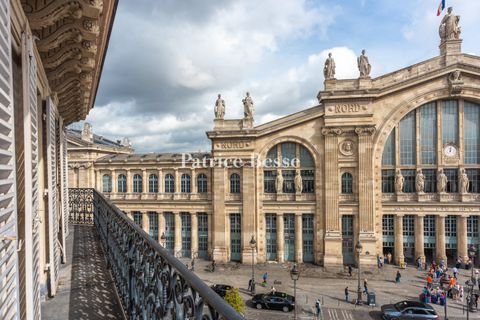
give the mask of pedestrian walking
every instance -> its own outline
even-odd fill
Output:
[[[266,286],[267,282],[268,274],[266,271],[263,275],[263,284],[261,285]]]
[[[364,279],[363,285],[364,287],[364,291],[362,292],[368,295],[368,288],[367,279]]]
[[[321,304],[319,299],[317,299],[315,303],[315,310],[316,320],[321,319]]]
[[[248,283],[248,289],[246,290],[251,291],[252,285],[254,280],[252,279],[254,278],[251,278]]]
[[[399,270],[397,270],[396,277],[395,276],[395,281],[396,283],[400,283],[401,275]]]
[[[196,259],[192,258],[191,263],[191,271],[194,271],[195,260]]]
[[[458,270],[457,267],[453,267],[452,271],[453,273],[454,278],[457,279]]]
[[[212,260],[211,267],[211,271],[214,272],[215,272],[216,265],[215,260]]]
[[[350,265],[348,265],[348,272],[350,277],[352,277],[352,266]]]
[[[387,254],[387,258],[388,264],[391,264],[392,259],[392,255],[389,251]]]
[[[348,285],[345,289],[345,300],[348,304],[349,300],[349,294]]]
[[[275,287],[273,285],[271,288],[271,294],[274,295],[276,291]]]

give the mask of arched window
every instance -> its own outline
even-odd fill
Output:
[[[165,193],[173,193],[175,190],[174,182],[174,178],[172,174],[166,174],[165,177]]]
[[[232,173],[230,177],[230,193],[240,193],[240,178],[239,174],[235,173]]]
[[[117,185],[118,189],[117,191],[120,193],[124,193],[127,192],[127,180],[125,175],[123,174],[119,174],[121,175],[118,175]]]
[[[103,192],[108,193],[112,192],[111,177],[110,175],[106,174],[104,174],[103,177]]]
[[[133,178],[133,192],[135,193],[139,193],[143,192],[142,187],[142,178],[140,174],[135,174]]]
[[[190,193],[191,191],[191,178],[189,174],[182,174],[181,179],[181,192],[184,193]]]
[[[267,153],[265,161],[264,178],[264,193],[271,193],[279,192],[288,193],[294,193],[301,190],[302,193],[313,193],[315,185],[315,165],[313,156],[305,146],[294,142],[285,142],[274,146]],[[299,171],[300,177],[296,177]],[[281,186],[277,185],[281,182]],[[302,186],[297,186],[297,184]]]
[[[204,174],[202,173],[197,176],[197,189],[198,193],[206,193],[207,191],[207,176]]]
[[[153,174],[150,174],[149,177],[149,192],[152,193],[157,193],[158,191],[158,179],[157,175]]]
[[[345,194],[349,194],[353,193],[353,178],[351,173],[347,172],[346,172],[342,174],[341,181],[341,193]]]

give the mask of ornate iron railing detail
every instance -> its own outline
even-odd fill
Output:
[[[94,206],[94,189],[88,188],[70,188],[68,193],[69,199],[69,223],[76,224],[93,224],[94,222],[93,218]]]
[[[99,234],[118,293],[127,317],[132,320],[143,319],[190,319],[203,320],[226,319],[230,320],[243,319],[237,312],[193,273],[186,268],[184,264],[174,257],[100,193],[92,189],[93,198],[93,217],[95,226]]]

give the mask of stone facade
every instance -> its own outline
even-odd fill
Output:
[[[219,261],[264,262],[268,260],[310,262],[326,266],[335,266],[358,261],[353,246],[359,240],[364,247],[360,257],[362,264],[375,265],[378,257],[391,253],[396,263],[403,263],[405,259],[440,260],[466,258],[467,243],[478,244],[478,222],[480,198],[475,170],[480,169],[480,161],[466,161],[465,122],[470,120],[463,109],[468,103],[470,111],[480,107],[480,57],[461,53],[461,39],[451,39],[441,42],[440,56],[376,78],[363,75],[357,79],[327,79],[318,95],[319,105],[268,123],[254,126],[251,118],[227,120],[217,115],[213,129],[206,133],[212,144],[211,154],[191,154],[192,157],[214,162],[213,166],[202,167],[191,161],[182,166],[182,154],[127,154],[109,155],[91,161],[92,178],[87,182],[108,195],[113,201],[160,241],[160,235],[166,233],[166,244],[176,255],[203,256]],[[433,103],[435,112],[433,151],[435,162],[424,164],[421,159],[427,150],[423,106]],[[443,137],[449,132],[443,125],[448,119],[446,106],[453,103],[457,106],[453,127],[458,136],[452,143],[444,143]],[[290,166],[268,168],[248,165],[253,161],[300,157],[300,162]],[[430,188],[432,181],[429,174],[441,169],[449,173],[449,189],[445,192]],[[471,185],[466,193],[458,193],[452,171],[467,168]],[[388,189],[393,180],[385,176],[392,170],[403,174],[399,190]],[[422,168],[427,175],[425,185],[415,188],[415,173]],[[253,235],[258,243],[254,255],[249,243]],[[385,152],[393,154],[393,162],[385,165]],[[444,151],[450,144],[454,148],[455,156]],[[386,151],[385,145],[392,141],[394,150]],[[407,115],[413,119],[413,126],[407,126]],[[413,130],[409,141],[406,127]],[[413,163],[403,162],[411,154]],[[200,174],[206,177],[206,190],[202,179]],[[478,125],[474,137],[480,136]],[[414,190],[409,190],[413,178]],[[240,161],[247,165],[235,166]]]

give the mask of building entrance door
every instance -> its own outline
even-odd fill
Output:
[[[181,216],[181,229],[182,245],[181,254],[182,252],[182,257],[191,257],[191,217],[189,213],[182,213]]]
[[[241,218],[240,214],[231,214],[230,217],[230,243],[231,261],[241,261]]]
[[[314,262],[314,252],[313,248],[314,236],[313,229],[314,231],[314,220],[312,214],[303,215],[302,219],[303,237],[302,235],[303,241],[303,262]]]
[[[285,239],[284,244],[284,260],[287,261],[295,261],[295,215],[293,214],[288,214],[284,215],[284,235]]]
[[[199,213],[198,216],[198,257],[200,258],[207,259],[208,257],[208,215],[205,213]]]
[[[266,259],[270,261],[273,261],[277,259],[277,243],[276,245],[277,237],[277,231],[276,226],[277,218],[275,214],[267,214],[266,217]]]
[[[354,264],[355,260],[354,252],[353,225],[353,215],[342,215],[342,249],[343,261],[344,265]]]

